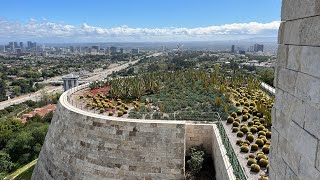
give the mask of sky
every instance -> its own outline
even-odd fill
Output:
[[[34,0],[30,1],[14,0],[1,1],[0,12],[0,42],[15,41],[25,41],[30,40],[49,43],[64,42],[138,42],[149,41],[153,42],[162,41],[205,41],[228,40],[236,40],[257,37],[276,37],[280,22],[280,18],[281,0]]]

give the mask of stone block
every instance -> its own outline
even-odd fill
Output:
[[[295,91],[296,86],[296,82],[298,74],[298,72],[284,68],[280,68],[279,72],[278,73],[278,81],[276,86],[280,89],[289,93],[293,95]]]
[[[284,67],[284,69],[287,65],[288,54],[289,46],[287,45],[279,44],[277,54],[277,66]]]
[[[301,127],[297,125],[297,124],[291,121],[289,124],[288,130],[287,141],[291,146],[293,148],[305,158],[306,158],[309,160],[314,162],[316,158],[317,145],[318,141],[317,139]],[[289,151],[290,151],[290,149],[286,149]]]
[[[320,110],[312,106],[308,105],[306,107],[306,111],[304,129],[317,138],[320,139]]]
[[[320,16],[313,16],[315,17],[311,17],[303,19],[299,19],[297,20],[284,22],[281,27],[281,38],[282,42],[281,44],[293,45],[314,46],[320,46],[320,30],[319,32],[320,24]]]
[[[298,177],[292,170],[288,165],[286,168],[286,177],[285,175],[286,179],[287,180],[300,180]]]
[[[296,86],[294,96],[304,101],[309,104],[311,104],[318,108],[320,108],[320,79],[314,77],[303,73],[298,73],[298,76],[296,82]]]
[[[320,15],[320,10],[319,12],[320,6],[320,4],[318,0],[283,0],[282,3],[282,11],[281,18],[282,16],[282,21],[285,21],[290,20],[303,18],[318,15]]]

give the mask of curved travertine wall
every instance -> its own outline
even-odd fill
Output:
[[[39,157],[39,159],[33,174],[32,179],[93,179],[184,179],[185,155],[185,126],[184,122],[156,121],[145,121],[103,116],[82,111],[71,106],[66,101],[67,92],[61,96],[57,111],[55,113]]]
[[[276,99],[273,111],[273,118],[272,139],[270,159],[270,180],[277,180],[289,179],[300,180],[320,180],[320,75],[320,0],[282,0],[282,21],[279,33],[279,43],[275,82],[276,90]]]
[[[188,152],[187,149],[194,145],[198,145],[203,144],[207,154],[212,156],[213,161],[216,173],[216,179],[223,180],[235,180],[232,168],[225,150],[218,130],[216,124],[202,124],[183,121],[141,120],[112,117],[86,112],[79,109],[71,105],[68,101],[70,95],[80,89],[86,88],[89,85],[82,85],[65,92],[60,98],[58,108],[54,115],[37,163],[32,176],[32,180],[88,179],[161,179],[165,180],[172,179],[185,179],[185,156]]]

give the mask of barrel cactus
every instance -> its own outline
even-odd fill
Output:
[[[251,164],[251,171],[255,173],[261,172],[260,171],[260,166],[256,164]]]

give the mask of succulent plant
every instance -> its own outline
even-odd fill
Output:
[[[248,126],[253,126],[254,124],[255,123],[251,120],[248,121]]]
[[[269,131],[267,132],[266,133],[266,138],[270,139],[271,138],[271,134],[273,134]]]
[[[265,142],[261,139],[257,139],[256,142],[256,143],[259,147],[263,147],[264,143]]]
[[[240,129],[245,135],[249,130],[248,127],[244,126]]]
[[[253,164],[249,167],[251,167],[251,171],[257,173],[260,171],[260,166],[256,164]]]
[[[259,163],[258,163],[260,167],[265,168],[269,163],[267,162],[269,161],[263,158],[262,157],[259,161]]]
[[[234,122],[234,118],[230,116],[227,118],[227,123],[229,123],[230,124]]]
[[[118,117],[119,117],[123,116],[123,112],[122,111],[118,111]]]
[[[237,111],[237,116],[238,116],[242,115],[242,111],[240,110]]]
[[[258,128],[259,131],[261,131],[265,129],[266,128],[262,125],[259,125]]]
[[[260,130],[258,133],[258,136],[262,135],[263,136],[264,136],[265,138],[266,134],[265,132]],[[259,131],[259,126],[258,129]]]
[[[239,128],[237,127],[233,127],[232,129],[232,133],[233,131],[234,133],[239,131]]]
[[[237,113],[236,112],[232,112],[231,115],[234,119],[235,118],[237,117]]]
[[[241,138],[237,140],[236,143],[237,145],[241,145],[243,142],[243,140]]]
[[[253,158],[249,158],[247,162],[247,165],[250,166],[253,164],[257,164],[257,161]]]
[[[254,133],[253,134],[257,132],[257,128],[253,127],[251,127],[250,130],[250,132]]]
[[[264,118],[260,118],[260,122],[261,124],[265,124],[265,122],[266,122]]]
[[[109,116],[113,116],[113,112],[109,112],[108,116],[109,114]]]
[[[267,159],[267,156],[263,154],[259,154],[259,156],[258,154],[256,158],[258,162],[259,161],[262,159]]]
[[[267,176],[262,176],[257,180],[269,180]]]
[[[241,105],[239,104],[241,103],[237,102],[234,104],[238,107]]]
[[[251,144],[254,140],[254,136],[253,135],[249,135],[246,137],[246,141],[247,139]]]
[[[243,115],[242,119],[243,121],[247,121],[248,120],[248,116],[247,115]]]
[[[235,118],[234,121],[241,123],[241,119],[239,118]]]
[[[237,133],[237,137],[243,137],[244,135],[245,134],[241,131],[238,131]]]
[[[239,127],[239,122],[235,122],[237,121],[233,122],[233,127]]]
[[[248,158],[250,159],[251,158],[255,159],[255,155],[253,154],[249,154]]]
[[[254,152],[258,150],[259,148],[257,144],[253,144],[252,146],[251,144],[251,151]]]
[[[264,145],[262,148],[262,150],[264,153],[265,154],[269,154],[270,148],[270,146]]]
[[[242,145],[240,148],[240,152],[248,153],[249,152],[249,148],[248,145]]]

